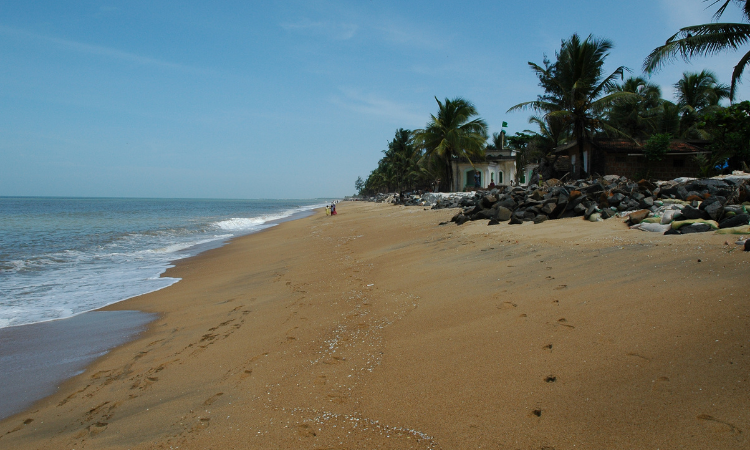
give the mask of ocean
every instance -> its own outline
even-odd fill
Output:
[[[228,239],[274,226],[275,222],[324,205],[325,201],[320,199],[292,200],[141,199],[127,198],[18,198],[0,197],[0,328],[22,325],[70,317],[139,295],[166,287],[179,280],[159,277],[175,261],[223,244]]]

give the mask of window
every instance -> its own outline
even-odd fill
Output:
[[[498,173],[498,184],[502,184],[503,182],[503,173],[504,172],[500,171]]]

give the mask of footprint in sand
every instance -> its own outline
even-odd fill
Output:
[[[695,417],[699,420],[706,425],[711,429],[716,432],[727,433],[738,435],[742,434],[742,430],[730,423],[725,421],[706,414],[702,414]]]
[[[207,406],[213,404],[217,399],[223,395],[223,392],[220,392],[215,394],[206,400],[205,400],[203,404]]]

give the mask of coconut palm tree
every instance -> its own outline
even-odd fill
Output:
[[[635,139],[644,139],[656,131],[662,103],[661,92],[659,86],[649,83],[643,77],[629,77],[624,83],[615,85],[612,92],[629,92],[636,95],[631,98],[622,99],[614,101],[608,113],[608,124]]]
[[[704,56],[713,55],[726,50],[738,50],[750,41],[750,0],[703,0],[712,2],[712,4],[721,3],[720,7],[714,15],[715,20],[719,20],[730,3],[734,2],[740,6],[743,20],[749,23],[713,23],[684,27],[667,39],[665,44],[653,50],[649,56],[645,59],[643,67],[646,73],[652,73],[666,63],[680,56],[687,61],[696,56]],[[750,50],[742,56],[734,69],[732,75],[729,95],[730,101],[734,100],[737,85],[740,81],[745,68],[750,62]]]
[[[680,135],[684,137],[699,137],[695,125],[700,116],[718,107],[720,100],[730,97],[730,88],[717,82],[716,75],[710,71],[704,70],[699,73],[684,72],[682,77],[675,85],[677,105],[680,109]]]
[[[437,116],[432,115],[424,129],[414,130],[413,139],[418,148],[424,151],[423,163],[444,173],[443,181],[449,190],[453,185],[453,176],[451,164],[454,159],[463,157],[469,159],[483,156],[487,134],[487,124],[483,119],[476,117],[478,113],[475,107],[471,102],[459,97],[452,99],[446,98],[444,104],[435,97],[439,107]]]
[[[550,118],[557,120],[570,130],[572,135],[580,145],[588,138],[592,138],[595,131],[602,129],[617,133],[618,131],[607,124],[604,118],[604,112],[618,99],[634,98],[636,95],[630,92],[613,92],[617,78],[622,79],[626,69],[623,65],[604,77],[603,66],[609,50],[614,46],[607,39],[597,39],[590,35],[583,41],[576,33],[570,39],[562,41],[560,50],[556,54],[556,61],[552,64],[545,58],[543,67],[532,62],[528,63],[539,79],[541,86],[545,88],[545,94],[539,96],[536,101],[525,102],[511,107],[508,111],[524,110],[530,108]]]
[[[489,142],[486,146],[486,150],[494,151],[495,150],[503,150],[504,132],[494,132],[490,138],[489,137]]]

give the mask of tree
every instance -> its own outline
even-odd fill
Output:
[[[540,86],[545,89],[545,94],[539,96],[536,101],[525,102],[511,107],[508,112],[530,108],[544,114],[544,118],[558,119],[571,133],[580,146],[587,139],[592,138],[595,131],[602,129],[615,133],[620,133],[604,121],[604,113],[616,100],[636,97],[632,92],[614,92],[617,77],[621,79],[626,69],[623,65],[605,77],[603,70],[604,62],[612,45],[610,41],[603,39],[596,39],[590,34],[584,41],[575,33],[570,39],[562,41],[560,50],[556,54],[556,61],[552,64],[545,58],[542,66],[529,62],[530,66],[540,80]]]
[[[645,139],[657,130],[659,115],[663,112],[662,105],[661,91],[658,86],[650,83],[641,77],[630,77],[623,83],[614,85],[613,92],[628,92],[635,95],[631,97],[615,100],[608,113],[608,119],[609,125],[624,133],[632,139]]]
[[[744,164],[750,163],[750,101],[744,101],[725,108],[714,110],[706,114],[698,125],[702,129],[706,131],[712,138],[712,142],[709,147],[712,152],[708,162],[710,167],[726,167],[730,169],[742,169]]]
[[[704,70],[699,73],[684,72],[682,77],[675,85],[676,95],[680,112],[680,137],[701,137],[695,126],[700,116],[716,109],[719,105],[720,100],[728,98],[730,94],[728,86],[717,83],[716,75],[710,71]]]
[[[500,133],[494,132],[489,140],[490,141],[486,146],[486,150],[495,151],[503,149],[503,144],[505,131],[501,131]]]
[[[355,182],[355,188],[357,191],[359,196],[360,193],[361,194],[365,186],[365,183],[363,179],[359,176]]]
[[[516,183],[521,183],[524,176],[526,167],[531,163],[538,159],[541,155],[530,143],[535,139],[535,136],[531,134],[516,132],[514,136],[509,136],[508,141],[509,147],[516,150],[516,168],[515,179]]]
[[[652,73],[657,70],[663,65],[679,56],[688,61],[696,56],[704,56],[713,55],[728,50],[738,50],[750,41],[750,23],[708,23],[707,24],[684,27],[667,39],[665,44],[653,50],[649,56],[645,59],[643,67],[646,73]],[[715,20],[720,19],[729,4],[733,2],[740,6],[744,22],[750,22],[750,0],[703,0],[711,1],[712,5],[721,2],[721,6],[714,15]],[[750,50],[741,57],[732,74],[729,96],[730,101],[734,100],[737,85],[741,80],[744,69],[750,62]]]
[[[450,189],[453,185],[453,176],[451,164],[454,159],[467,158],[471,163],[471,158],[481,157],[484,152],[485,143],[487,139],[487,125],[483,119],[476,117],[478,113],[474,105],[465,99],[458,97],[451,100],[446,98],[444,104],[435,97],[439,107],[437,116],[431,114],[431,119],[426,125],[424,129],[414,130],[414,142],[424,153],[422,161],[429,168],[443,174],[444,187]]]

